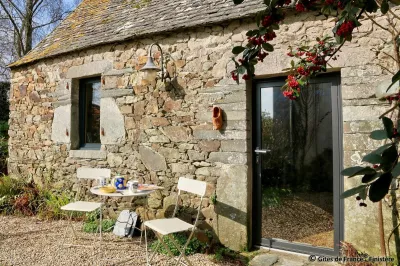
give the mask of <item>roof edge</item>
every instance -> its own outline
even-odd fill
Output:
[[[178,27],[174,29],[167,31],[157,31],[149,32],[141,34],[130,36],[120,40],[107,41],[86,46],[81,47],[67,51],[49,55],[42,57],[33,59],[29,61],[19,63],[23,58],[31,53],[34,49],[29,52],[23,57],[6,66],[10,68],[10,69],[14,69],[23,66],[32,64],[42,60],[52,58],[57,56],[64,55],[92,48],[99,46],[105,45],[109,45],[115,43],[119,43],[124,42],[147,36],[159,33],[166,33],[175,32],[184,29],[192,29],[197,28],[203,26],[209,26],[222,23],[231,22],[237,20],[247,19],[255,14],[261,10],[257,9],[252,12],[246,14],[242,16],[232,18],[228,18],[224,20],[214,21],[210,22],[206,22],[193,25]],[[42,40],[38,45],[46,39],[47,37]],[[53,31],[57,28],[56,27]]]

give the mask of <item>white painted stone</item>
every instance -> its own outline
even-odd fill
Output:
[[[71,119],[71,106],[69,103],[68,105],[60,106],[54,109],[54,116],[52,126],[51,140],[55,142],[56,143],[70,143],[70,139]],[[68,131],[68,136],[67,134]]]
[[[101,144],[117,144],[121,143],[125,140],[125,136],[124,117],[121,113],[114,99],[112,98],[102,98],[100,102],[101,107],[100,122],[101,126],[104,130],[104,135],[105,136],[101,135]]]

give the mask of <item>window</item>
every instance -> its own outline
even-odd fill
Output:
[[[100,80],[100,76],[96,78],[84,79],[80,80],[79,89],[79,129],[80,149],[100,149],[101,145],[100,138],[100,89],[101,85]]]

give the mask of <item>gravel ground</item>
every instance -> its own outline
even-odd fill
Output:
[[[0,216],[0,266],[17,265],[82,265],[145,265],[145,248],[144,244],[140,245],[138,238],[132,240],[136,242],[128,242],[124,239],[118,238],[109,233],[104,235],[103,249],[101,253],[94,254],[94,250],[99,250],[88,247],[61,247],[64,230],[68,224],[67,221],[42,221],[32,217]],[[236,264],[228,263],[214,263],[209,255],[201,254],[197,254],[188,257],[194,265],[208,266],[221,265],[231,266]],[[84,239],[79,240],[79,244],[89,245],[93,244],[94,235],[80,232],[77,234]],[[173,265],[173,261],[168,259],[166,256],[158,255],[154,261],[153,265]],[[74,222],[74,228],[78,229],[82,228],[82,223],[78,222]],[[129,257],[134,259],[124,263],[115,263]],[[72,243],[72,233],[68,235],[66,243]]]
[[[310,244],[316,246],[321,246],[333,248],[333,217],[332,212],[333,208],[332,193],[317,193],[309,194],[303,193],[283,198],[280,206],[263,208],[262,235],[265,238],[275,238]],[[321,242],[321,237],[326,240]]]

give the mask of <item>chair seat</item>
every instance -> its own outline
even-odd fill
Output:
[[[92,202],[82,201],[78,201],[76,202],[70,203],[61,207],[61,210],[70,211],[93,212],[92,211],[99,209],[102,205],[102,203]]]
[[[167,235],[173,233],[185,231],[193,228],[193,225],[186,222],[178,218],[170,218],[166,219],[159,219],[148,221],[145,222],[144,225],[159,233],[163,235]]]

